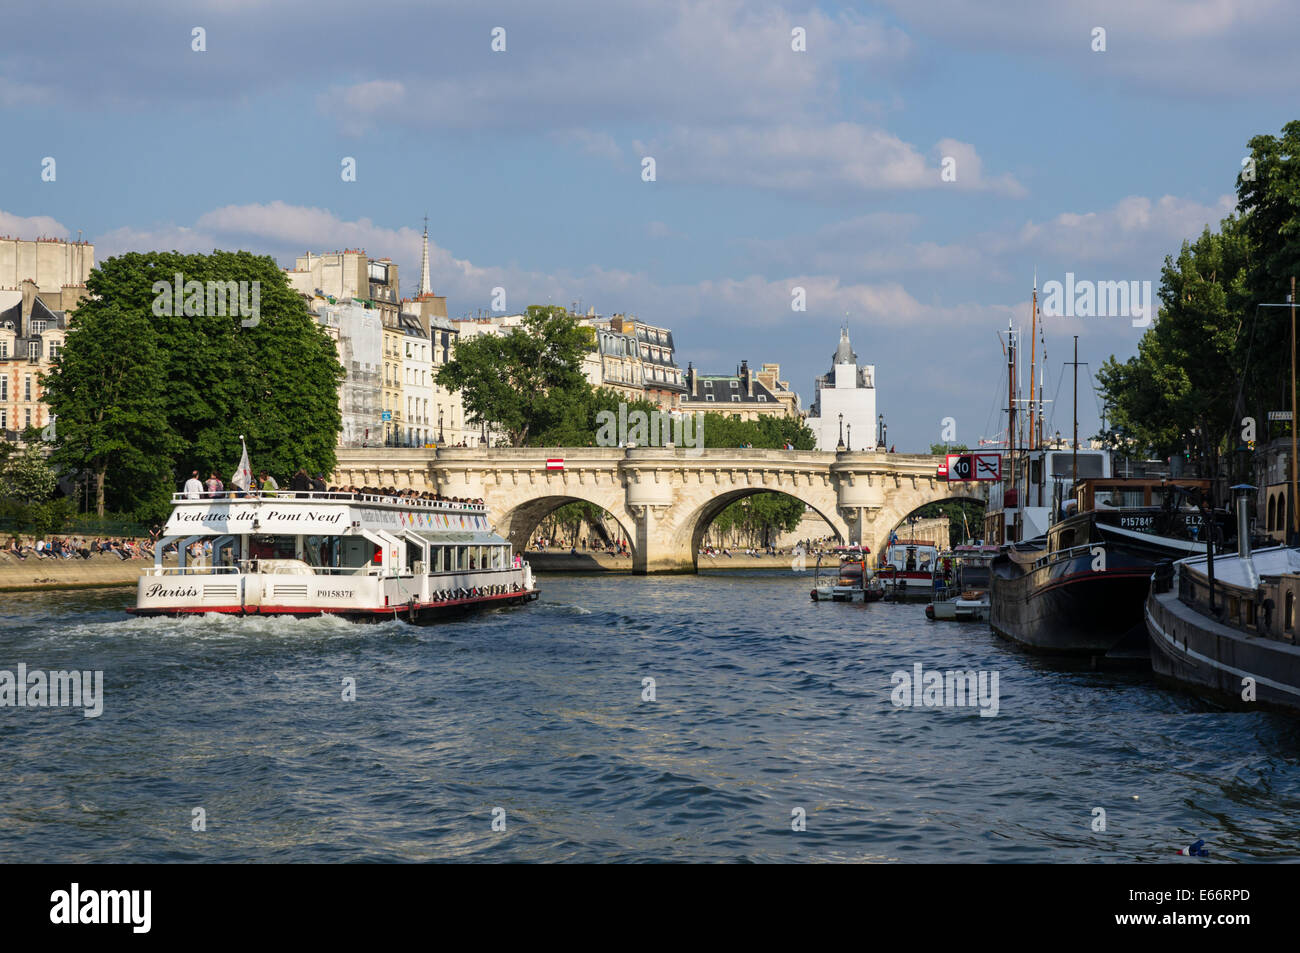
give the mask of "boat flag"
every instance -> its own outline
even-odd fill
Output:
[[[246,492],[251,484],[252,474],[247,450],[243,435],[240,435],[242,454],[238,467],[231,479],[231,484]]]

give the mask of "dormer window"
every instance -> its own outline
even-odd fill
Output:
[[[739,389],[739,383],[736,379],[729,382],[732,389]]]
[[[732,402],[740,402],[740,396],[734,393],[731,397]]]
[[[36,334],[40,334],[45,331],[47,322],[44,320],[38,320],[34,319],[31,323],[31,333]]]
[[[33,361],[39,360],[40,356],[40,341],[29,341],[29,359]]]

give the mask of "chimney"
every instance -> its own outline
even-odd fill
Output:
[[[742,360],[740,368],[740,376],[748,397],[753,397],[753,381],[748,367],[747,360]]]
[[[36,283],[31,279],[24,279],[21,283],[21,315],[20,334],[28,334],[28,322],[31,316],[38,289]]]
[[[686,371],[686,384],[688,395],[691,399],[694,399],[696,387],[696,373],[693,366],[693,362],[688,362],[688,367]]]

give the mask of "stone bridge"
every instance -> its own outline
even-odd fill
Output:
[[[331,483],[435,490],[447,496],[484,499],[497,530],[521,551],[543,519],[561,505],[582,500],[604,509],[617,523],[633,546],[633,569],[640,573],[694,571],[702,537],[712,520],[731,502],[764,491],[782,492],[798,499],[820,515],[842,541],[870,546],[874,553],[909,513],[930,502],[952,498],[985,499],[979,484],[949,484],[936,478],[937,465],[945,458],[927,455],[742,449],[605,448],[401,449],[341,449]],[[564,469],[547,469],[547,459],[562,459]]]

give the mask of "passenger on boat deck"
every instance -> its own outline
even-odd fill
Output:
[[[203,492],[203,485],[199,479],[199,470],[193,470],[190,477],[186,482],[184,486],[184,494],[186,499],[200,499]]]
[[[224,489],[224,483],[218,476],[215,471],[211,471],[209,479],[205,483],[208,497],[219,497]]]
[[[311,479],[304,468],[300,467],[290,481],[290,489],[300,497],[306,495],[311,489]]]
[[[275,491],[279,489],[278,482],[263,469],[258,475],[259,488],[264,495],[271,496],[275,496]]]
[[[313,479],[311,483],[312,492],[323,493],[327,491],[325,479],[323,474],[318,473]]]

